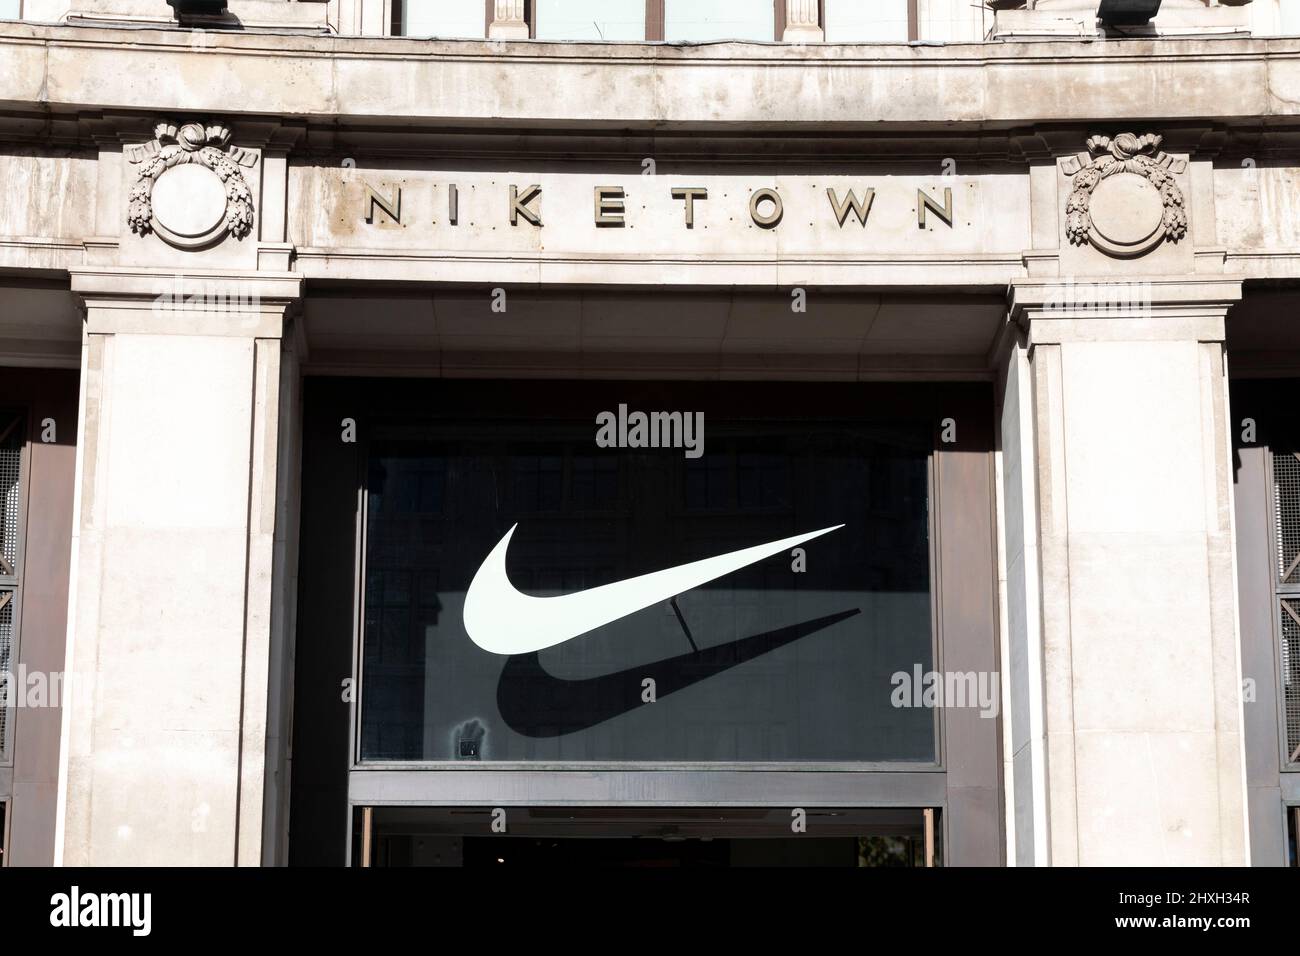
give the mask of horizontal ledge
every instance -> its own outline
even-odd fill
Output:
[[[451,805],[466,804],[544,806],[588,804],[711,806],[860,806],[905,807],[946,805],[946,774],[940,771],[900,772],[755,771],[713,770],[656,771],[652,770],[588,771],[504,770],[483,768],[434,770],[353,770],[349,775],[349,802],[358,805]]]
[[[235,49],[335,56],[344,55],[408,59],[413,57],[537,61],[671,63],[728,65],[750,62],[799,68],[811,64],[873,64],[906,66],[953,63],[973,66],[1024,60],[1072,61],[1081,58],[1096,62],[1252,57],[1267,54],[1300,56],[1300,38],[1229,35],[1191,35],[1125,38],[1122,42],[1095,36],[1042,37],[934,43],[916,42],[826,42],[794,44],[781,41],[720,40],[699,42],[522,40],[305,34],[296,30],[248,32],[209,29],[204,38],[204,51]],[[68,25],[14,21],[0,24],[0,42],[86,47],[123,44],[123,33],[128,30],[132,45],[141,49],[191,47],[191,31],[170,24]]]
[[[534,257],[506,258],[447,256],[405,252],[384,256],[342,254],[320,250],[298,250],[297,265],[306,279],[419,283],[441,282],[483,286],[540,285],[626,286],[639,284],[658,287],[737,286],[768,288],[814,287],[818,286],[966,288],[1001,292],[1009,282],[1026,274],[1019,254],[914,258],[910,257],[832,260],[824,257],[783,256],[770,259],[715,259]]]
[[[975,355],[902,354],[833,354],[797,356],[747,353],[603,353],[554,351],[508,352],[430,350],[393,352],[380,349],[311,348],[301,366],[306,374],[340,376],[361,374],[386,377],[587,379],[661,379],[709,381],[741,380],[848,381],[986,381],[992,374],[983,358]]]
[[[266,272],[199,269],[185,270],[162,268],[117,267],[105,266],[93,267],[78,266],[69,269],[72,292],[84,298],[102,299],[107,307],[137,308],[143,302],[155,301],[161,296],[182,297],[186,295],[233,297],[238,301],[253,300],[273,305],[291,302],[301,297],[305,277],[295,272]]]
[[[1113,125],[1115,116],[1259,123],[1261,118],[1300,118],[1300,102],[1290,95],[1300,73],[1300,38],[1242,38],[1003,42],[942,45],[807,44],[603,44],[429,40],[208,31],[199,47],[188,30],[122,29],[0,23],[0,106],[46,114],[77,110],[214,112],[320,120],[446,124],[469,122],[549,126],[643,128],[876,129],[891,122],[941,127],[1059,123],[1062,117]],[[293,77],[253,104],[242,96],[251,73]],[[564,88],[565,97],[526,96],[520,90]]]

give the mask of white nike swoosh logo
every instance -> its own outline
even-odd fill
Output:
[[[650,573],[571,594],[539,598],[523,594],[512,585],[506,571],[506,553],[517,524],[508,531],[479,567],[465,596],[462,621],[473,643],[489,652],[505,655],[529,653],[552,647],[655,604],[663,601],[844,526],[838,525]]]

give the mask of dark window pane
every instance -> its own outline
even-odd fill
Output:
[[[581,415],[513,421],[494,419],[428,427],[425,437],[375,443],[369,464],[361,742],[363,759],[436,760],[934,761],[934,710],[891,703],[892,677],[933,667],[927,484],[930,425],[887,425],[820,415],[804,419],[741,421],[706,412],[705,455],[691,460],[679,449],[597,449],[590,423],[608,403],[605,395]],[[575,593],[839,525],[844,526],[669,595],[539,651],[509,657],[482,649],[466,632],[463,616],[466,591],[489,553],[513,527],[504,565],[512,587],[537,598]],[[536,622],[526,612],[508,620],[503,638],[527,638]]]

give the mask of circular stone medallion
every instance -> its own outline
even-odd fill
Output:
[[[206,167],[196,164],[186,164],[169,168],[161,174],[153,187],[152,206],[155,225],[159,233],[172,244],[189,248],[203,246],[218,238],[224,232],[227,200],[225,189],[219,177]]]
[[[1136,256],[1152,249],[1163,237],[1163,222],[1164,206],[1159,190],[1143,176],[1131,173],[1119,173],[1101,181],[1092,193],[1089,209],[1093,241],[1105,251],[1117,256]]]

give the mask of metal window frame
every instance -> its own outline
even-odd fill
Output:
[[[17,716],[20,708],[16,707],[6,708],[3,737],[0,741],[0,769],[4,770],[0,777],[0,797],[6,796],[10,793],[15,750]],[[12,593],[11,608],[12,635],[9,662],[12,678],[16,679],[20,654],[21,609],[22,597],[20,589],[8,585],[0,585],[0,591]],[[15,683],[11,683],[11,693],[17,694],[20,690]],[[10,781],[10,786],[4,786],[6,779]]]
[[[665,0],[646,0],[645,37],[646,41],[663,41],[665,29]]]
[[[11,844],[10,837],[12,825],[12,797],[6,792],[0,799],[0,809],[3,813],[3,819],[0,824],[0,868],[10,866],[10,848]]]
[[[1283,774],[1300,771],[1300,747],[1294,757],[1289,748],[1285,688],[1286,675],[1283,668],[1282,645],[1284,638],[1282,600],[1289,600],[1300,607],[1300,584],[1283,584],[1280,579],[1280,571],[1276,563],[1276,550],[1280,532],[1274,458],[1279,450],[1270,445],[1264,459],[1267,500],[1270,556],[1273,632],[1272,639],[1274,671],[1273,675],[1278,726],[1277,745],[1280,769]],[[1287,449],[1284,453],[1300,455],[1300,449]]]
[[[1291,865],[1300,869],[1300,804],[1287,806],[1290,826],[1290,837],[1294,841],[1296,848],[1296,859]]]
[[[15,546],[15,575],[0,575],[0,590],[12,591],[11,610],[12,632],[10,654],[10,667],[15,673],[21,652],[21,629],[24,574],[30,488],[32,411],[30,404],[22,402],[7,402],[0,410],[0,415],[12,412],[19,416],[19,468],[18,525]],[[15,726],[18,708],[11,708],[5,722],[3,737],[0,741],[0,767],[7,768],[11,779],[14,760]],[[11,794],[8,788],[0,791],[0,797],[7,797]]]

